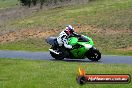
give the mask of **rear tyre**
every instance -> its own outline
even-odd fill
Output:
[[[101,59],[101,52],[100,54],[99,50],[92,48],[86,53],[87,58],[92,61],[97,61]]]
[[[60,53],[59,55],[52,52],[50,52],[51,56],[57,60],[63,60],[64,58],[63,54]],[[52,46],[51,49],[56,50],[57,50],[57,48]]]
[[[50,52],[51,56],[57,60],[63,60],[65,58],[59,54],[59,55],[56,54],[52,52]]]

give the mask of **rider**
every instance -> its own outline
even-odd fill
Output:
[[[67,26],[66,26],[65,30],[61,32],[57,38],[57,41],[59,45],[60,46],[64,45],[64,47],[68,49],[72,49],[73,48],[71,44],[70,46],[68,43],[68,37],[71,35],[79,37],[82,36],[74,32],[74,28],[70,25]]]

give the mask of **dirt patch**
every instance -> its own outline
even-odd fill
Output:
[[[116,50],[127,51],[132,51],[132,46],[130,46],[130,47],[118,49]]]
[[[59,32],[63,31],[62,30],[52,29],[46,30],[42,28],[38,28],[40,29],[28,29],[22,30],[11,32],[4,34],[0,35],[0,43],[15,41],[20,40],[27,38],[46,38],[46,37],[59,34]],[[97,28],[93,26],[73,26],[75,27],[75,31],[79,33],[84,32],[88,32],[93,34],[97,34],[101,33],[102,34],[108,34],[106,35],[112,34],[127,33],[132,33],[132,31],[128,30],[123,30],[117,31],[119,30],[105,29]]]
[[[53,35],[57,33],[57,31],[53,29],[44,31],[45,30],[37,29],[38,30],[34,29],[29,29],[25,30],[22,30],[14,32],[10,32],[2,35],[0,37],[0,43],[2,43],[14,41],[20,40],[28,38],[46,38],[48,36]]]
[[[132,30],[128,29],[112,29],[106,28],[108,29],[102,28],[97,28],[96,26],[92,26],[87,25],[83,26],[79,26],[75,27],[76,31],[79,32],[88,32],[94,34],[104,34],[111,35],[112,33],[112,35],[116,34],[125,33],[131,33],[132,35]]]

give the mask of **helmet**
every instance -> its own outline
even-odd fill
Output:
[[[70,25],[66,26],[65,32],[69,35],[73,33],[74,32],[74,28]]]

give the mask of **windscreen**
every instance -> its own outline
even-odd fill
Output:
[[[83,36],[81,36],[78,41],[81,42],[88,42],[89,41],[87,37]]]

